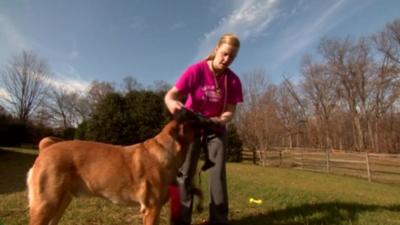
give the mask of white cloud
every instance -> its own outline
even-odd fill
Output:
[[[81,79],[78,72],[77,71],[72,65],[67,65],[67,72],[65,73],[56,73],[56,75],[55,76],[50,78],[48,82],[52,86],[56,88],[62,88],[70,92],[76,92],[81,93],[85,92],[90,84],[90,83]]]
[[[218,25],[211,31],[205,34],[203,40],[201,40],[200,46],[195,58],[197,60],[205,56],[212,50],[218,39],[223,33],[232,32],[237,34],[240,38],[243,41],[249,38],[257,37],[263,34],[277,14],[277,0],[247,0],[241,2],[231,14],[221,19]]]
[[[55,88],[58,89],[63,89],[71,93],[75,93],[82,94],[86,92],[90,84],[89,83],[78,78],[70,78],[70,76],[60,75],[60,74],[47,80],[47,82],[50,86]],[[7,90],[2,87],[0,87],[0,99],[8,100],[12,100],[10,94]]]
[[[10,99],[11,98],[9,93],[4,88],[0,87],[0,98],[6,99]]]
[[[86,91],[89,85],[89,83],[88,82],[76,79],[71,79],[67,78],[63,78],[54,79],[54,78],[48,80],[49,84],[54,87],[59,89],[63,89],[69,92],[74,93],[72,92],[82,93]]]

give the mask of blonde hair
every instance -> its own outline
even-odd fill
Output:
[[[238,49],[240,48],[240,42],[239,37],[232,33],[226,33],[221,36],[216,46],[217,48],[221,46],[223,44],[228,44]],[[215,57],[215,53],[214,48],[211,53],[205,58],[208,60],[213,60]]]

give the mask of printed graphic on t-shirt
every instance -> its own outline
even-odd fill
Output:
[[[218,92],[217,91],[215,86],[213,85],[207,85],[203,87],[202,86],[202,90],[204,94],[203,99],[208,101],[211,102],[219,102],[221,99],[221,94]]]

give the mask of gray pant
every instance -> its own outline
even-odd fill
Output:
[[[226,148],[227,138],[226,134],[222,134],[218,135],[209,136],[208,148],[210,160],[216,164],[209,169],[209,191],[210,195],[209,212],[209,218],[210,224],[216,223],[221,224],[228,224],[228,200],[226,176],[226,165],[225,167],[227,149]],[[191,222],[193,203],[192,182],[195,175],[200,152],[200,140],[197,140],[190,149],[184,163],[180,169],[181,174],[177,179],[180,191],[181,207],[181,220],[176,224],[190,224]]]

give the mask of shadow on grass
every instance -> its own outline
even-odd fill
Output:
[[[26,189],[26,175],[29,169],[33,165],[36,155],[27,154],[9,151],[7,151],[0,149],[0,194],[5,194],[9,193],[22,191]]]
[[[300,225],[307,224],[311,225],[332,224],[352,224],[353,222],[357,222],[359,214],[367,212],[381,211],[384,210],[396,212],[400,212],[400,205],[387,206],[373,205],[368,205],[356,203],[330,202],[332,203],[328,203],[306,204],[294,207],[289,207],[285,209],[273,211],[263,214],[246,217],[237,220],[231,221],[231,225],[241,225],[245,224],[260,225],[268,224],[269,225]]]

